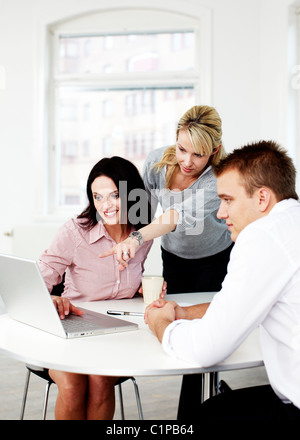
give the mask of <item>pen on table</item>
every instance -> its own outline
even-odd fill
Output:
[[[107,314],[112,315],[119,315],[136,316],[144,316],[144,312],[133,312],[121,311],[107,310]]]

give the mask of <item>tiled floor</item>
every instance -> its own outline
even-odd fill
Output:
[[[181,376],[169,376],[167,377],[143,377],[137,379],[139,387],[145,420],[176,420],[178,400],[181,384]],[[19,419],[21,404],[26,373],[24,364],[11,358],[0,352],[0,420],[15,420]],[[233,388],[237,388],[259,384],[263,384],[268,383],[264,367],[223,373],[220,378],[225,380]],[[44,392],[45,386],[45,382],[32,374],[29,389],[25,415],[25,419],[37,420],[41,418]],[[125,413],[125,418],[129,420],[134,420],[138,419],[138,414],[136,404],[134,389],[130,380],[122,384]],[[56,386],[54,384],[50,390],[49,402],[47,416],[48,420],[54,419],[54,408],[57,392]],[[120,414],[118,398],[118,393],[116,393],[116,406],[115,419],[120,421]]]

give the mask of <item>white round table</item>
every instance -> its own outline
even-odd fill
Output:
[[[73,339],[63,339],[12,320],[6,314],[0,316],[0,349],[9,355],[27,364],[32,364],[36,366],[78,373],[114,376],[146,376],[191,374],[230,370],[254,367],[263,365],[259,342],[258,330],[254,331],[230,357],[218,365],[208,368],[202,368],[195,364],[171,357],[164,352],[160,343],[144,322],[143,317],[136,316],[120,317],[139,324],[139,330]],[[145,307],[142,298],[133,298],[133,299],[80,303],[81,307],[104,313],[108,310],[144,311]],[[167,299],[174,299],[181,304],[193,304],[210,301],[211,294],[195,293],[191,294],[169,295]]]

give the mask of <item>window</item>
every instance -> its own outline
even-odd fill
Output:
[[[62,157],[67,158],[77,158],[78,152],[78,145],[76,141],[77,140],[71,140],[67,141],[63,141],[62,143],[63,149],[62,153]]]
[[[288,62],[290,78],[288,93],[287,120],[287,143],[288,151],[292,158],[297,168],[297,185],[296,189],[298,194],[300,193],[300,178],[299,174],[300,164],[299,141],[300,137],[300,60],[300,7],[295,12],[293,8],[293,18],[290,24],[288,46]]]
[[[199,52],[199,21],[191,18],[180,19],[176,13],[174,27],[168,13],[168,25],[160,14],[161,25],[148,24],[157,22],[149,19],[149,11],[139,11],[133,20],[126,20],[126,31],[106,31],[99,25],[98,30],[88,22],[91,18],[95,24],[95,15],[83,17],[78,32],[78,19],[52,27],[50,40],[51,56],[50,92],[53,103],[50,116],[50,126],[53,130],[50,137],[53,141],[49,150],[49,214],[61,213],[70,206],[79,205],[78,210],[86,205],[85,186],[89,171],[95,163],[105,156],[119,155],[128,158],[141,170],[145,159],[149,152],[156,148],[174,144],[177,123],[182,114],[201,99],[202,83]],[[136,31],[136,26],[144,23],[145,30]]]
[[[103,103],[103,117],[112,117],[113,113],[112,102],[111,100],[104,100]]]

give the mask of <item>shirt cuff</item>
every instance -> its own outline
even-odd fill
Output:
[[[162,340],[162,346],[165,352],[170,355],[172,356],[176,356],[176,352],[174,350],[172,346],[171,337],[172,339],[172,333],[176,327],[184,321],[186,320],[177,320],[175,321],[174,321],[166,327]]]

